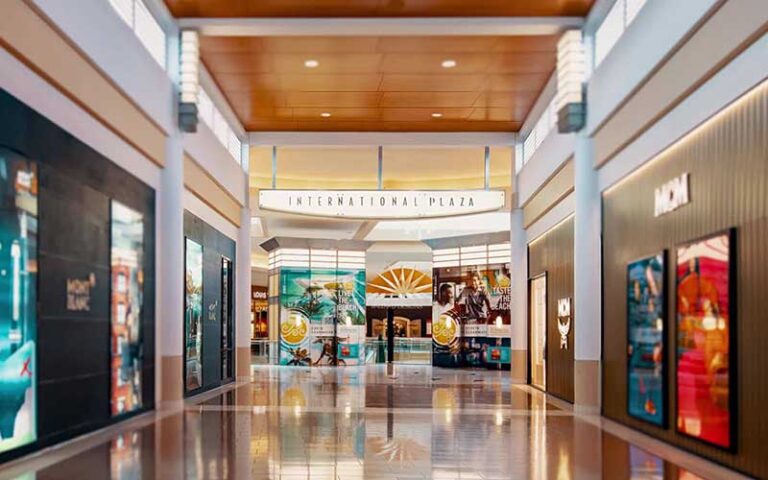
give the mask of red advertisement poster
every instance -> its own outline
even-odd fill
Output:
[[[731,280],[730,265],[732,239],[730,233],[724,233],[682,246],[677,250],[677,429],[682,433],[725,448],[732,448],[732,409],[730,341],[731,320],[730,311],[731,304],[730,291]]]

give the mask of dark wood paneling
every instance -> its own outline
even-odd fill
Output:
[[[768,87],[763,85],[722,114],[662,154],[640,173],[626,180],[603,197],[603,252],[604,285],[603,308],[603,413],[608,417],[728,466],[762,478],[768,477],[768,460],[765,454],[765,440],[768,436],[768,384],[765,380],[768,367],[768,350],[765,346],[768,330],[766,315],[768,307],[768,186]],[[675,371],[675,269],[667,267],[667,317],[668,339],[665,358],[670,367],[667,416],[669,428],[661,429],[633,419],[627,415],[626,366],[626,264],[633,259],[667,249],[670,267],[675,261],[675,245],[725,229],[736,226],[736,313],[735,322],[736,340],[731,351],[732,362],[736,362],[737,378],[731,380],[737,395],[735,453],[726,452],[677,433],[675,429],[676,404]],[[654,189],[684,172],[690,172],[690,204],[658,218],[654,217]]]
[[[221,286],[222,256],[231,260],[234,267],[236,242],[220,232],[190,212],[184,211],[184,235],[203,246],[203,346],[202,351],[203,385],[200,389],[188,393],[198,393],[219,386],[223,383],[222,378],[221,325]],[[214,315],[209,318],[209,309],[215,302]],[[235,319],[235,305],[232,301],[233,308],[230,318]],[[230,345],[235,344],[233,327]],[[230,288],[230,296],[234,295],[234,288]],[[232,285],[235,285],[234,272]]]
[[[6,92],[0,89],[0,145],[38,163],[39,183],[38,208],[38,295],[37,397],[38,442],[0,455],[0,461],[102,427],[119,419],[110,415],[111,376],[110,365],[110,200],[114,199],[144,214],[145,275],[144,308],[142,312],[144,361],[142,369],[144,410],[154,407],[154,323],[155,193],[151,188]],[[87,278],[92,272],[97,282],[91,290],[90,311],[71,312],[66,309],[66,278]]]
[[[577,312],[572,312],[573,314],[567,349],[561,349],[557,317],[557,300],[563,298],[573,298],[574,275],[573,270],[574,248],[574,222],[572,217],[553,228],[528,246],[528,273],[530,279],[546,272],[547,276],[547,352],[546,375],[547,392],[570,402],[574,401],[574,349],[573,340],[577,323]]]

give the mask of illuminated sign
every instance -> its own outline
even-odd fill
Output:
[[[504,192],[483,190],[447,191],[358,190],[260,190],[259,195],[259,209],[313,216],[376,219],[411,219],[441,217],[494,211],[503,207],[505,202]]]
[[[560,349],[568,349],[568,335],[571,329],[571,298],[563,298],[557,300],[558,324],[558,330],[561,336],[560,341]]]
[[[654,216],[658,217],[664,214],[674,211],[684,205],[689,203],[689,173],[683,173],[683,174],[669,181],[660,187],[655,189]]]

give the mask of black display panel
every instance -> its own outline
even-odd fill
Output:
[[[191,395],[216,387],[233,379],[234,353],[234,275],[235,241],[220,232],[190,212],[184,212],[184,232],[186,239],[186,269],[185,291],[190,292],[190,278],[199,276],[197,262],[198,257],[201,262],[202,284],[192,286],[195,292],[199,291],[200,304],[197,306],[197,296],[187,294],[187,318],[191,313],[190,306],[199,307],[201,319],[198,328],[190,329],[188,320],[186,323],[184,340],[186,345],[184,362],[185,368],[185,395]],[[190,334],[193,330],[199,337],[192,338]],[[194,296],[195,305],[190,304]],[[190,253],[190,245],[194,251]]]
[[[0,462],[36,449],[112,423],[111,306],[111,203],[118,202],[141,216],[143,291],[143,307],[134,321],[141,331],[143,338],[140,361],[133,364],[134,395],[142,399],[141,405],[126,413],[136,413],[154,407],[154,319],[155,195],[154,190],[6,92],[0,89],[0,148],[10,151],[37,164],[37,277],[38,297],[36,315],[37,343],[36,376],[37,384],[37,440],[24,446],[0,453]]]

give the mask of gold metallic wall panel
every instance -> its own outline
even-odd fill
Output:
[[[526,229],[544,215],[574,190],[574,173],[573,160],[571,159],[543,185],[537,193],[531,197],[523,208],[524,226]]]
[[[603,317],[603,413],[608,417],[666,441],[757,477],[768,478],[765,443],[768,433],[768,385],[766,381],[768,324],[766,314],[768,310],[768,137],[768,83],[764,83],[716,117],[654,159],[637,173],[628,178],[603,195]],[[675,246],[732,227],[736,227],[736,312],[733,327],[736,339],[730,353],[737,367],[737,378],[732,379],[737,397],[736,420],[736,453],[728,453],[675,432],[676,395],[674,350],[676,333],[675,289]],[[633,419],[627,415],[626,266],[632,260],[663,250],[668,250],[667,286],[667,326],[666,361],[669,368],[667,429],[661,429]],[[690,203],[660,217],[654,218],[654,189],[686,171],[690,176]]]
[[[543,273],[547,273],[547,355],[546,374],[547,392],[570,402],[574,402],[574,340],[575,330],[578,324],[578,312],[574,312],[572,320],[567,349],[560,349],[560,335],[558,331],[557,308],[557,300],[563,298],[573,298],[574,284],[573,262],[574,258],[574,220],[571,216],[528,245],[528,270],[530,279]]]
[[[484,147],[383,147],[383,185],[385,189],[482,189],[484,185]],[[277,170],[277,188],[289,189],[377,189],[378,158],[377,147],[287,147],[278,147]],[[511,191],[512,182],[513,148],[505,146],[493,146],[490,150],[490,188]],[[268,146],[255,146],[250,148],[250,188],[271,188],[272,163],[272,148]]]
[[[184,181],[185,187],[198,197],[202,201],[222,216],[236,227],[240,227],[240,204],[222,187],[193,159],[189,156],[185,154],[184,161]]]
[[[674,108],[694,90],[709,79],[726,64],[768,30],[768,11],[763,0],[730,0],[714,13],[686,43],[679,48],[607,121],[594,135],[595,166],[600,166],[611,158],[657,120]]]
[[[95,117],[113,132],[161,167],[165,164],[165,134],[153,123],[65,38],[23,0],[3,0],[0,18],[0,45],[24,63],[69,98]]]

